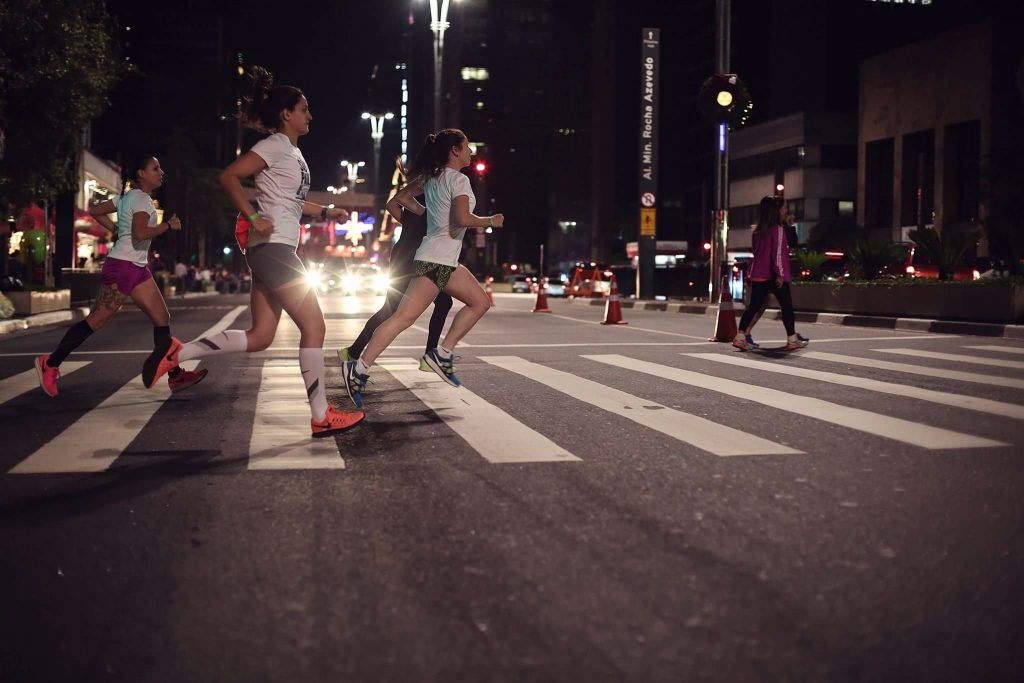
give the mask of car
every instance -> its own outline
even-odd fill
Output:
[[[517,274],[509,277],[509,281],[511,284],[513,293],[530,293],[534,291],[538,278],[536,274]]]
[[[939,268],[936,262],[927,254],[918,248],[916,244],[911,242],[901,242],[894,245],[899,249],[899,257],[892,263],[883,269],[882,275],[890,277],[906,277],[928,279],[939,279]],[[953,279],[957,281],[967,281],[979,279],[981,272],[965,259],[965,263],[957,267],[953,274]]]
[[[322,293],[336,292],[345,296],[356,295],[385,295],[389,286],[389,279],[386,273],[376,266],[365,263],[354,263],[338,258],[331,258],[323,262],[309,264],[306,277],[308,283]]]

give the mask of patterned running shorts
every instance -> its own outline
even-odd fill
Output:
[[[428,278],[437,286],[440,291],[444,290],[452,274],[457,268],[457,266],[449,266],[430,262],[415,260],[413,263],[413,274],[416,276],[423,276]]]

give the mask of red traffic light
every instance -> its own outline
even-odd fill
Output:
[[[474,166],[474,170],[479,174],[484,174],[487,170],[487,163],[483,161],[477,161]]]
[[[706,251],[710,251],[713,245],[709,242],[705,242],[704,244],[703,242],[703,249]]]

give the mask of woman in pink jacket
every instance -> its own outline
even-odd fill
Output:
[[[795,332],[795,318],[790,288],[791,277],[788,244],[785,232],[786,203],[782,197],[766,196],[760,201],[760,218],[752,233],[752,245],[753,257],[750,269],[751,299],[740,321],[738,333],[733,341],[733,346],[745,351],[753,348],[746,337],[755,314],[763,308],[769,294],[774,294],[782,309],[782,318],[788,337],[785,349],[794,350],[806,347],[807,341]]]

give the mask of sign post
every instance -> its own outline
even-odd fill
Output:
[[[657,94],[659,59],[660,30],[655,28],[642,28],[640,112],[639,165],[638,194],[640,207],[638,245],[638,280],[637,297],[644,299],[653,299],[655,295],[654,288],[654,273],[656,246],[657,166],[658,103]]]

